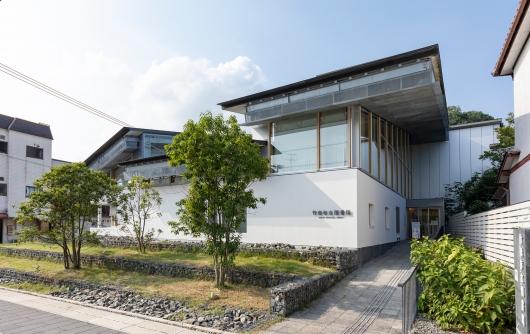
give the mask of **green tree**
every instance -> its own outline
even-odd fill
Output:
[[[472,123],[477,122],[489,120],[493,120],[495,118],[490,115],[479,111],[470,110],[472,111],[462,112],[461,106],[448,106],[447,110],[448,110],[449,125],[451,126],[455,125]]]
[[[158,191],[153,188],[153,181],[148,181],[142,176],[135,175],[129,183],[124,187],[123,191],[118,197],[116,204],[117,208],[117,212],[123,221],[124,225],[119,230],[127,234],[136,241],[136,250],[142,253],[146,253],[147,244],[163,232],[159,228],[156,232],[154,228],[148,229],[147,224],[152,218],[161,216],[159,210],[162,203],[162,199]]]
[[[503,160],[504,154],[507,148],[513,147],[515,144],[515,142],[514,113],[510,112],[506,118],[507,125],[500,124],[502,126],[495,128],[496,136],[498,141],[489,151],[485,151],[480,157],[481,159],[486,160],[490,160],[494,168],[498,169]]]
[[[87,224],[91,223],[97,215],[100,202],[105,199],[112,200],[117,194],[118,189],[115,181],[102,172],[89,169],[83,161],[78,163],[66,164],[53,168],[34,182],[37,191],[30,194],[29,200],[21,204],[17,212],[17,220],[21,222],[32,222],[36,219],[49,223],[50,227],[48,231],[40,231],[35,227],[22,229],[19,242],[42,240],[59,245],[63,251],[64,269],[69,269],[71,263],[74,269],[79,269],[81,264],[81,249],[84,245],[98,243],[97,235],[87,230]]]
[[[256,197],[250,187],[253,182],[265,179],[269,169],[268,159],[261,157],[258,145],[252,141],[252,137],[241,130],[235,117],[231,116],[225,121],[221,113],[215,117],[207,110],[196,123],[190,120],[186,123],[182,132],[174,137],[173,142],[165,147],[172,166],[185,165],[186,169],[182,176],[190,182],[186,198],[177,202],[179,221],[170,223],[173,233],[181,232],[198,237],[204,237],[206,252],[212,256],[215,272],[217,286],[224,286],[226,269],[232,265],[242,236],[237,231],[240,225],[245,222],[247,209],[256,209],[260,203],[265,204],[266,198]]]
[[[495,182],[506,148],[513,147],[515,142],[514,135],[514,121],[513,112],[510,112],[506,118],[507,125],[502,125],[495,130],[498,143],[481,155],[479,159],[491,161],[492,167],[486,170],[482,173],[475,173],[469,180],[464,183],[456,182],[450,185],[446,185],[445,207],[446,215],[449,216],[466,210],[470,214],[474,214],[490,210],[501,206],[503,202],[497,201],[492,201],[491,198],[498,187]]]

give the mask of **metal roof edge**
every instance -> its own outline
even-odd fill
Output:
[[[84,161],[88,167],[95,159],[113,146],[118,140],[126,135],[130,132],[135,131],[147,132],[157,134],[163,134],[174,135],[178,134],[178,132],[162,130],[147,129],[139,128],[128,127],[124,127],[121,129],[102,145]]]
[[[509,74],[500,74],[505,64],[508,55],[519,30],[519,28],[523,21],[528,11],[530,4],[530,0],[521,0],[518,7],[504,44],[493,72],[492,73],[493,76],[500,76],[511,75]]]
[[[469,128],[485,126],[490,125],[501,124],[502,122],[502,118],[497,118],[497,119],[482,121],[471,123],[461,124],[450,126],[449,127],[449,131],[454,130],[459,130]]]
[[[218,104],[224,110],[244,103],[250,101],[273,95],[290,92],[294,90],[309,86],[332,81],[338,79],[344,78],[345,76],[358,74],[388,66],[424,57],[435,56],[439,57],[439,47],[437,43],[426,47],[391,56],[349,67],[315,76],[315,77],[253,94],[238,98],[219,103]],[[441,75],[441,64],[439,60],[437,65],[440,69]],[[443,80],[441,80],[442,85],[443,90]]]

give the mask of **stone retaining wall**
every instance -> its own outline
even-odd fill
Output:
[[[353,249],[338,247],[312,246],[294,246],[289,244],[277,243],[273,244],[261,243],[242,243],[239,247],[239,252],[246,252],[278,258],[293,259],[304,262],[311,261],[330,268],[334,268],[340,271],[344,270],[348,271],[351,267],[356,268],[357,264],[356,253]],[[148,244],[147,249],[151,251],[156,251],[167,250],[191,253],[200,252],[204,250],[204,243],[200,241],[165,240],[163,241],[155,241]],[[132,238],[124,236],[120,237],[104,235],[106,236],[100,236],[100,240],[104,246],[111,247],[133,249],[135,248],[135,242]]]
[[[205,267],[177,264],[157,262],[152,262],[114,257],[81,255],[81,262],[83,266],[93,266],[139,272],[155,275],[160,275],[174,277],[186,277],[213,281],[215,278],[215,273],[212,267]],[[245,284],[264,287],[271,287],[291,281],[299,277],[298,275],[266,272],[245,270],[229,270],[226,275],[227,282],[235,284]],[[36,259],[50,259],[58,261],[63,261],[63,253],[23,249],[5,248],[0,248],[0,254],[11,256],[18,256]]]
[[[279,315],[286,316],[303,307],[320,295],[357,268],[357,250],[342,248],[312,247],[304,249],[296,248],[288,245],[254,244],[243,244],[241,250],[259,253],[266,252],[277,252],[278,256],[292,253],[293,258],[298,258],[293,254],[299,254],[299,260],[315,258],[321,260],[338,271],[309,278],[303,278],[298,275],[238,270],[231,270],[227,272],[227,281],[236,284],[245,284],[264,287],[271,287],[270,313]],[[120,269],[173,277],[187,277],[205,280],[214,280],[215,276],[213,268],[136,260],[112,257],[82,255],[82,265],[104,267],[112,269]],[[10,248],[0,248],[0,254],[27,257],[39,259],[50,259],[62,261],[62,253]],[[187,249],[195,251],[203,247],[202,242],[171,242],[154,242],[149,248],[153,250],[169,249],[178,250]],[[134,247],[129,240],[115,240],[106,244],[109,247]],[[29,281],[36,279],[32,273],[25,273]],[[49,283],[38,281],[47,284],[57,284],[52,279]],[[0,274],[4,273],[7,269],[3,269]]]
[[[335,272],[327,274],[323,274],[309,278],[298,279],[293,281],[276,286],[270,289],[271,294],[270,307],[271,314],[276,314],[282,316],[286,316],[302,308],[315,299],[346,276],[346,275],[341,272]]]
[[[65,287],[83,289],[99,290],[114,291],[126,291],[126,289],[119,287],[102,285],[96,283],[92,283],[70,279],[56,279],[45,277],[37,273],[27,272],[14,269],[0,268],[0,277],[18,280],[20,281],[34,283],[39,283],[52,286]]]

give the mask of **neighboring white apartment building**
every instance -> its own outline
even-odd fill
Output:
[[[446,221],[443,210],[444,184],[456,181],[466,182],[474,172],[480,172],[489,167],[477,158],[495,142],[494,128],[499,126],[500,119],[449,128],[442,73],[438,45],[428,47],[317,76],[303,81],[221,103],[222,109],[245,115],[245,126],[251,126],[254,138],[261,148],[262,155],[271,159],[271,172],[267,179],[252,185],[256,195],[268,198],[265,206],[248,212],[246,225],[242,227],[242,242],[340,246],[362,249],[360,257],[376,255],[410,236],[410,221],[421,221],[424,234],[433,236]],[[175,203],[186,194],[186,183],[181,177],[182,169],[169,167],[165,155],[138,158],[132,149],[126,153],[127,134],[147,130],[124,128],[86,160],[88,166],[106,171],[121,181],[127,181],[134,173],[154,180],[164,200],[161,210],[163,216],[152,220],[152,226],[163,230],[162,239],[189,239],[182,235],[172,235],[166,221],[177,220]],[[118,233],[116,228],[101,229],[114,235]],[[115,156],[111,163],[105,156]],[[117,151],[124,151],[118,159]],[[100,159],[106,166],[98,166]]]
[[[514,110],[515,132],[515,148],[506,154],[497,179],[498,184],[509,184],[509,204],[516,204],[530,199],[530,155],[530,38],[530,0],[521,0],[499,58],[493,73],[494,76],[512,76],[514,84]]]
[[[52,164],[51,154],[53,137],[49,125],[41,123],[37,123],[10,116],[0,114],[0,239],[2,243],[8,243],[17,239],[13,232],[21,228],[14,219],[20,202],[24,201],[35,188],[32,183],[45,172],[49,171]]]

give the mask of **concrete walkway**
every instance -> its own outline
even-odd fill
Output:
[[[402,327],[402,304],[401,289],[396,286],[410,267],[409,257],[410,251],[409,240],[400,243],[383,256],[369,262],[345,278],[328,292],[312,303],[304,310],[295,313],[285,320],[270,327],[261,333],[263,334],[322,333],[330,334],[337,333],[343,334],[364,333],[401,333]]]
[[[193,326],[184,324],[180,325],[167,321],[120,311],[111,311],[104,308],[84,306],[80,303],[52,297],[33,294],[0,287],[0,334],[28,334],[32,333],[67,334],[75,334],[79,333],[88,334],[104,333],[108,334],[131,333],[151,334],[172,333],[178,334],[217,333],[222,333],[221,331],[204,328],[195,331]]]

